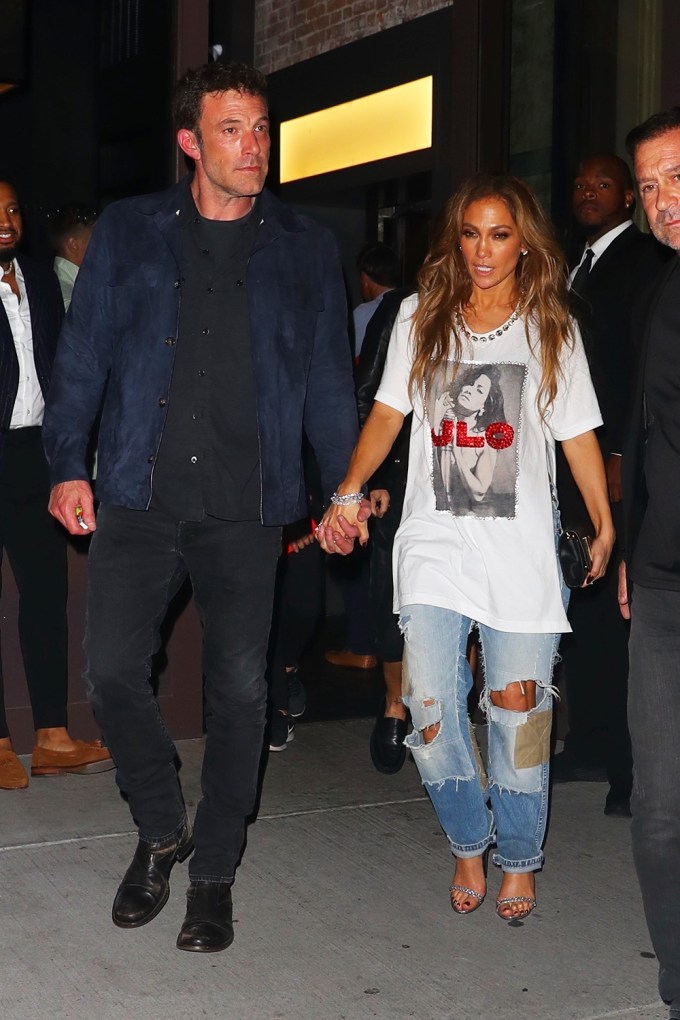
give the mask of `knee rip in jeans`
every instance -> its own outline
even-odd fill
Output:
[[[536,680],[510,682],[502,691],[489,690],[485,687],[480,704],[485,715],[500,727],[514,731],[514,741],[513,764],[516,769],[530,768],[547,763],[549,759],[552,716],[551,710],[552,698],[558,693],[553,686]]]
[[[439,711],[440,720],[432,723],[420,730],[422,738],[425,744],[429,744],[433,742],[440,730],[441,726],[441,711]],[[433,707],[438,703],[432,698],[424,699],[422,704],[424,709],[428,709]]]

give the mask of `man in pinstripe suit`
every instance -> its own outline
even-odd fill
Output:
[[[67,569],[65,536],[48,513],[49,479],[41,438],[43,410],[64,307],[55,273],[19,253],[23,230],[16,192],[10,183],[0,180],[0,557],[5,550],[19,590],[19,634],[36,735],[31,765],[32,775],[101,771],[113,767],[109,753],[97,742],[89,744],[71,739],[67,730]],[[0,789],[20,789],[28,786],[28,776],[12,747],[6,715],[2,671],[0,666]]]

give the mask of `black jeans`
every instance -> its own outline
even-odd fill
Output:
[[[245,837],[245,820],[254,808],[266,710],[265,664],[277,558],[280,547],[280,529],[253,522],[227,522],[208,517],[200,522],[179,522],[157,510],[136,511],[106,504],[100,508],[90,552],[86,637],[88,694],[116,764],[118,785],[127,797],[142,840],[166,839],[176,833],[184,821],[185,808],[175,764],[176,751],[164,725],[150,683],[151,660],[160,645],[159,629],[170,601],[188,574],[192,582],[195,600],[203,625],[203,668],[207,734],[202,773],[202,798],[197,809],[194,832],[196,850],[188,869],[192,880],[232,882]]]
[[[634,781],[631,805],[633,817],[631,829],[634,859],[641,889],[645,913],[653,947],[659,962],[659,988],[662,999],[675,1007],[674,1015],[680,1015],[680,811],[680,682],[680,592],[647,588],[636,585],[632,592],[631,613],[629,696],[629,720],[634,762]]]
[[[65,727],[67,723],[68,674],[67,651],[67,558],[66,533],[48,513],[49,484],[48,469],[42,446],[40,427],[29,427],[5,433],[0,461],[0,556],[3,548],[8,557],[19,593],[18,628],[23,661],[32,709],[34,728]],[[0,737],[9,736],[4,704],[4,686],[0,666]]]

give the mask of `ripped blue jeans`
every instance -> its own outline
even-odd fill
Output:
[[[451,610],[419,604],[402,607],[399,621],[405,638],[403,698],[411,713],[413,730],[406,740],[454,855],[463,858],[477,856],[495,841],[494,863],[509,872],[527,872],[539,869],[543,862],[542,848],[547,820],[550,740],[553,695],[552,672],[560,634],[510,634],[479,625],[485,681],[481,702],[488,724],[487,776],[468,715],[468,697],[473,681],[466,654],[468,638],[474,621]],[[530,680],[536,683],[536,707],[526,711],[511,711],[493,705],[490,692],[503,690],[508,684]],[[426,743],[421,731],[438,724],[439,728],[431,742]]]

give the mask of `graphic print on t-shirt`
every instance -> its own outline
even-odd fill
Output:
[[[441,369],[433,380],[427,396],[426,411],[432,442],[432,476],[436,509],[449,512],[455,517],[514,518],[516,513],[518,452],[522,417],[522,405],[527,368],[526,364],[508,363],[461,362],[453,381],[449,372]]]

